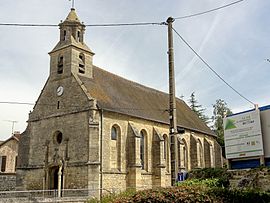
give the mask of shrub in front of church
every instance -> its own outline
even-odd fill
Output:
[[[117,198],[113,201],[111,202],[116,203],[146,203],[144,202],[162,203],[180,202],[187,203],[199,202],[204,203],[218,203],[222,202],[217,200],[216,201],[217,197],[214,197],[201,187],[193,186],[180,186],[178,187],[164,188],[140,191],[128,197],[123,197]]]
[[[189,180],[204,180],[215,179],[217,185],[215,186],[222,187],[229,187],[230,185],[229,179],[231,178],[231,174],[227,172],[227,169],[223,168],[204,168],[202,169],[194,169],[189,172]]]
[[[213,179],[189,179],[185,181],[179,182],[175,185],[180,186],[198,186],[202,187],[207,188],[222,187],[223,186],[221,182],[220,183],[220,179],[216,178],[211,178]]]
[[[119,195],[111,195],[103,198],[102,203],[106,203],[110,202],[115,203],[143,203],[147,202],[152,203],[172,203],[170,202],[188,203],[198,202],[205,203],[232,203],[230,202],[239,203],[261,203],[270,202],[270,193],[264,192],[260,192],[255,190],[237,189],[232,189],[221,187],[214,187],[213,185],[210,187],[200,185],[196,183],[190,186],[182,185],[175,187],[146,190],[135,192],[125,192]]]
[[[136,190],[131,188],[132,189],[127,189],[127,190],[118,194],[114,193],[105,195],[102,197],[102,201],[100,201],[96,198],[95,198],[88,200],[88,203],[100,203],[100,202],[104,203],[108,203],[115,202],[116,200],[118,201],[120,199],[127,199],[131,197],[136,194]]]
[[[208,193],[212,194],[214,196],[219,199],[224,203],[265,203],[270,202],[270,193],[268,192],[264,192],[253,189],[248,189],[224,188],[220,188],[216,187],[209,190]]]

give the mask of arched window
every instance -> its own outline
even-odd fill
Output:
[[[77,38],[79,42],[81,41],[80,38],[80,31],[78,31],[77,34]]]
[[[62,74],[63,72],[64,57],[63,56],[59,56],[58,58],[57,71],[58,74]]]
[[[85,57],[83,53],[80,53],[79,56],[79,73],[84,74],[85,72]]]
[[[164,152],[165,166],[167,171],[169,171],[169,146],[168,137],[165,133],[163,136],[164,142]]]
[[[142,168],[142,169],[146,168],[144,166],[144,155],[145,157],[144,144],[145,144],[144,141],[145,138],[143,133],[141,131],[140,146],[140,157]]]
[[[188,157],[187,144],[184,138],[182,140],[181,138],[180,144],[181,142],[180,153],[180,160],[181,162],[180,167],[186,169],[187,171],[188,167]]]
[[[210,144],[210,150],[209,148],[210,152],[210,165],[211,167],[215,167],[215,163],[213,162],[215,162],[214,157],[215,159],[214,154],[214,149],[212,144]]]
[[[187,166],[187,150],[185,145],[183,148],[183,166],[186,170]]]
[[[164,134],[163,136],[164,142],[164,158],[166,161],[167,157],[167,149],[168,145],[167,147],[168,140],[167,135]]]
[[[197,142],[197,164],[199,165],[196,165],[200,168],[203,167],[203,150],[201,141],[198,139]]]
[[[143,170],[147,170],[147,165],[148,167],[147,162],[147,138],[146,133],[143,129],[140,134],[141,135],[140,142],[140,155],[141,165]]]
[[[178,168],[181,168],[182,166],[181,162],[182,156],[181,152],[182,152],[181,148],[183,147],[183,143],[181,142],[179,142],[181,141],[177,139],[177,147],[178,161]]]
[[[117,125],[113,125],[111,128],[111,134],[110,151],[110,167],[113,169],[118,169],[120,172],[121,168],[121,136],[120,127]]]
[[[117,130],[115,126],[114,125],[111,129],[111,140],[117,140]]]
[[[67,37],[67,33],[65,29],[63,32],[63,41],[66,41]]]

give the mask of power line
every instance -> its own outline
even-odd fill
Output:
[[[0,101],[0,104],[11,104],[15,105],[13,104],[18,105],[36,105],[34,103],[20,102],[6,101]]]
[[[90,27],[110,27],[129,26],[138,26],[157,25],[166,25],[166,23],[164,22],[135,22],[133,23],[114,23],[96,24],[88,24],[85,26]],[[241,2],[245,0],[239,0],[234,2],[233,2],[216,8],[201,12],[189,15],[177,17],[173,19],[177,20],[180,19],[184,19],[201,15],[215,11],[228,7]],[[0,26],[4,26],[23,27],[56,27],[59,25],[55,24],[40,24],[22,23],[0,23]]]
[[[135,23],[115,23],[99,24],[89,24],[85,26],[92,27],[109,27],[124,26],[140,26],[155,25],[166,25],[166,23],[164,22],[158,22],[160,23],[156,22],[139,22]]]
[[[165,22],[137,22],[133,23],[115,23],[97,24],[88,24],[84,26],[91,27],[112,27],[129,26],[140,26],[157,25],[166,25]],[[40,24],[16,23],[0,23],[0,26],[4,26],[19,27],[56,27],[59,25],[55,24]]]
[[[137,108],[121,107],[116,107],[111,109],[116,110],[123,110],[140,111],[150,110],[159,111],[163,111],[165,112],[169,110],[166,108],[162,109],[156,108],[149,109],[141,108]],[[0,101],[0,104],[18,105],[28,105],[33,106],[36,104],[34,103],[22,102],[6,101]],[[37,103],[38,106],[56,106],[55,104]],[[65,108],[72,107],[80,107],[82,106],[76,105],[65,105],[65,103],[62,103],[62,104]]]
[[[250,103],[254,105],[256,104],[252,102],[252,101],[248,99],[242,94],[234,88],[219,75],[205,60],[198,54],[184,38],[173,28],[172,28],[179,38],[186,44],[199,59],[212,71],[215,75],[229,87],[236,93],[241,97]]]
[[[205,11],[189,15],[179,17],[173,18],[176,20],[180,19],[184,19],[193,17],[201,15],[215,11],[228,7],[241,2],[245,0],[239,0],[234,2],[233,2],[219,7]]]
[[[0,23],[0,26],[6,26],[21,27],[56,27],[59,25],[53,24],[35,24],[19,23]]]

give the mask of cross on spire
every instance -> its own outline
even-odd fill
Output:
[[[72,1],[72,8],[74,8],[75,4],[75,0],[70,0],[68,1]]]

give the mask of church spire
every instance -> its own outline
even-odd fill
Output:
[[[66,16],[66,20],[64,21],[69,21],[74,22],[72,21],[80,22],[80,21],[75,11],[75,8],[71,8],[71,10],[67,17]]]
[[[92,52],[87,46],[84,42],[85,27],[86,27],[80,20],[74,8],[71,8],[71,9],[65,20],[60,22],[59,26],[60,32],[60,39],[58,43],[52,52],[53,52],[64,47],[65,46],[72,45],[84,50],[92,53]]]
[[[86,77],[92,77],[92,58],[94,54],[88,47],[84,42],[85,26],[79,19],[78,15],[76,13],[74,8],[71,9],[65,20],[59,24],[60,34],[60,39],[54,49],[49,53],[51,57],[51,77],[60,79],[72,73],[74,75],[82,75]]]
[[[65,20],[65,21],[60,23],[59,25],[61,34],[60,39],[62,41],[68,41],[72,40],[71,38],[72,36],[75,41],[83,43],[83,37],[85,30],[85,25],[82,23],[80,21],[76,13],[74,8],[71,8],[71,10]]]

